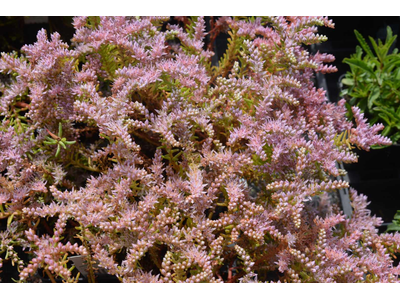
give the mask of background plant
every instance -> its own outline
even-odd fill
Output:
[[[400,211],[397,211],[391,224],[389,224],[387,228],[387,232],[398,231],[400,231]]]
[[[345,100],[335,105],[327,102],[324,90],[315,88],[313,82],[314,72],[334,72],[337,68],[323,64],[335,60],[332,55],[318,53],[312,56],[303,46],[324,41],[326,37],[317,34],[317,26],[334,26],[327,18],[302,17],[222,18],[214,19],[207,34],[204,18],[106,17],[76,17],[73,24],[76,30],[71,46],[62,42],[56,32],[48,39],[45,30],[39,31],[36,44],[22,47],[23,56],[2,53],[0,71],[9,77],[1,87],[0,110],[2,117],[0,132],[0,216],[7,228],[1,233],[0,260],[15,264],[21,281],[31,281],[44,271],[51,280],[78,281],[76,271],[72,269],[68,257],[77,254],[86,258],[90,283],[96,280],[94,267],[96,263],[123,282],[238,282],[261,281],[310,282],[398,282],[399,267],[392,263],[400,243],[400,234],[378,234],[377,228],[383,221],[370,215],[365,197],[351,190],[353,216],[347,220],[336,204],[329,201],[326,192],[348,187],[348,183],[334,179],[345,171],[336,168],[336,162],[356,163],[357,157],[352,151],[352,145],[367,150],[374,144],[389,145],[390,140],[378,134],[384,125],[369,126],[359,108],[353,106],[354,123],[346,120]],[[217,65],[211,64],[213,55],[209,46],[221,31],[229,35],[227,49]],[[336,138],[343,132],[350,133],[345,140]]]
[[[395,41],[397,36],[393,36],[391,28],[388,25],[386,39],[384,43],[379,39],[377,44],[372,37],[369,37],[373,50],[370,47],[367,42],[356,29],[355,34],[360,44],[356,49],[356,53],[349,58],[345,58],[344,62],[350,66],[350,72],[347,72],[342,81],[346,88],[340,94],[349,100],[347,106],[351,116],[351,106],[357,105],[365,113],[369,120],[370,124],[374,124],[380,122],[386,126],[381,135],[389,137],[395,144],[400,138],[400,55],[397,48],[390,51],[392,46]]]

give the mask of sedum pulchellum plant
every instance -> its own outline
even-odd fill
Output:
[[[108,17],[76,17],[73,24],[76,30],[70,47],[54,32],[49,40],[44,30],[39,31],[36,44],[22,47],[20,55],[2,53],[0,69],[9,79],[1,86],[0,111],[2,117],[0,131],[0,217],[7,227],[1,232],[0,261],[15,259],[21,281],[30,281],[44,271],[51,280],[77,281],[76,270],[71,270],[68,257],[81,254],[87,262],[88,281],[95,282],[97,264],[122,282],[239,282],[262,281],[302,282],[398,282],[399,268],[392,263],[400,243],[400,234],[377,234],[381,219],[370,216],[365,197],[351,190],[353,213],[352,218],[346,218],[337,205],[327,200],[327,192],[348,187],[348,183],[334,179],[344,172],[336,167],[335,162],[354,163],[357,159],[348,144],[367,150],[373,145],[388,145],[390,140],[377,134],[384,126],[380,124],[370,126],[358,108],[353,107],[354,123],[346,120],[345,100],[335,105],[327,102],[324,90],[315,88],[313,81],[315,72],[334,72],[337,68],[324,64],[334,61],[333,55],[319,53],[311,55],[303,46],[324,41],[326,37],[317,34],[317,26],[335,26],[328,18],[314,17],[211,18],[211,29],[207,33],[204,18]],[[214,42],[220,31],[229,34],[227,49],[217,65],[212,64]],[[344,131],[350,133],[346,142],[336,138]],[[21,252],[27,253],[27,259],[19,258]]]

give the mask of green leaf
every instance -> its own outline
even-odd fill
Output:
[[[356,48],[356,53],[350,56],[361,60],[362,60],[362,56],[363,52],[361,47],[357,45]]]
[[[392,126],[386,126],[382,132],[381,133],[382,136],[388,136],[389,133],[392,128],[390,127]]]
[[[347,85],[351,86],[349,85],[354,85],[354,79],[347,78],[343,78],[342,81],[343,84]]]
[[[397,143],[397,142],[400,138],[400,133],[399,131],[397,132],[391,136],[390,137],[390,138],[393,143]],[[398,216],[399,218],[400,220],[400,215]]]
[[[398,82],[400,83],[400,67],[399,69],[398,67],[397,72],[394,78],[397,80],[399,80]]]
[[[374,88],[369,95],[368,100],[368,108],[371,109],[373,105],[375,100],[380,96],[380,90],[379,86],[378,86],[374,87]]]
[[[381,50],[378,46],[375,41],[372,37],[369,37],[369,38],[374,49],[380,62],[383,63],[383,58]]]
[[[342,89],[340,93],[341,98],[342,97],[348,94],[348,89]]]
[[[396,114],[393,107],[387,108],[389,107],[379,106],[378,107],[374,107],[373,110],[382,112],[386,114],[388,116],[394,121],[400,122],[400,116],[396,115]]]
[[[176,163],[183,152],[182,151],[180,152],[174,156],[173,155],[173,159]]]
[[[400,225],[399,225],[392,223],[388,225],[387,230],[388,231],[400,231]]]
[[[392,30],[390,26],[387,26],[387,34],[385,44],[386,44],[392,39],[393,35],[393,34]],[[395,37],[396,39],[396,36]]]
[[[387,34],[384,47],[383,46],[383,50],[382,55],[385,56],[387,55],[387,53],[394,42],[396,40],[397,36],[396,34],[394,37],[391,29],[390,26],[387,26]]]
[[[354,59],[346,58],[342,61],[345,63],[349,64],[349,65],[357,67],[372,75],[372,77],[378,80],[378,79],[373,69],[364,62],[357,59]]]
[[[370,47],[368,45],[366,41],[360,33],[356,30],[354,30],[355,35],[361,46],[367,54],[368,55],[372,58],[374,58],[374,56],[372,52]]]
[[[396,127],[399,131],[400,129],[400,123],[397,123],[393,125]]]
[[[9,227],[13,219],[14,215],[14,213],[13,213],[8,217],[7,222],[7,229]]]
[[[56,140],[51,138],[48,136],[46,136],[46,140],[47,140],[52,143],[57,143],[57,141]]]
[[[55,157],[59,157],[58,156],[60,152],[60,144],[58,144],[57,149],[55,156]]]
[[[400,210],[397,210],[397,211],[394,217],[394,220],[399,220],[400,222]]]
[[[372,89],[374,85],[373,83],[369,83],[369,84],[361,86],[361,87],[354,88],[354,92],[356,92],[360,95],[359,98],[367,98],[371,89]]]
[[[347,102],[345,102],[345,106],[347,110],[347,111],[346,115],[349,120],[351,120],[353,117],[353,113],[351,109],[352,106]]]
[[[378,116],[385,121],[388,125],[392,124],[391,120],[389,118],[386,114],[382,113],[379,113]]]
[[[65,150],[66,148],[66,146],[63,141],[59,141],[59,145],[61,145]]]
[[[394,67],[399,64],[400,64],[400,56],[393,57],[393,58],[389,56],[382,70],[382,72],[387,73],[391,72]],[[399,79],[398,77],[397,79]]]

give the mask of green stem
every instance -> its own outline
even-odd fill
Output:
[[[88,166],[83,165],[75,161],[71,160],[70,163],[71,164],[76,167],[78,167],[89,171],[96,172],[100,173],[101,172],[100,170],[96,168],[92,168]]]
[[[88,253],[87,257],[88,271],[88,282],[91,283],[95,283],[95,277],[93,269],[91,252],[90,248],[86,241],[85,231],[86,229],[81,224],[82,232],[82,240],[83,244],[86,249]]]

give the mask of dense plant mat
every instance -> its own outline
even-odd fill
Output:
[[[384,128],[380,123],[370,126],[358,107],[352,107],[354,121],[347,120],[344,99],[336,105],[327,101],[324,90],[314,88],[315,72],[335,72],[336,67],[324,64],[334,61],[333,55],[318,53],[312,56],[303,46],[325,41],[327,37],[317,34],[317,26],[333,27],[332,20],[312,17],[210,18],[208,33],[204,18],[106,17],[76,17],[73,22],[75,33],[71,45],[64,43],[56,32],[49,39],[44,29],[38,33],[36,43],[21,48],[22,55],[2,53],[0,71],[7,76],[0,88],[0,217],[2,221],[0,239],[0,265],[14,266],[16,281],[33,282],[45,279],[50,281],[78,282],[81,275],[71,262],[78,257],[84,261],[86,281],[95,283],[103,272],[122,282],[248,282],[252,281],[313,282],[398,282],[399,267],[392,262],[400,244],[400,234],[377,234],[381,219],[369,215],[366,197],[351,189],[352,217],[347,219],[336,204],[330,201],[327,192],[349,187],[348,183],[334,179],[346,171],[336,168],[336,162],[352,163],[358,160],[353,148],[369,150],[372,145],[390,145],[390,140],[377,133]],[[228,35],[226,51],[217,64],[213,53],[216,38],[221,33]]]

